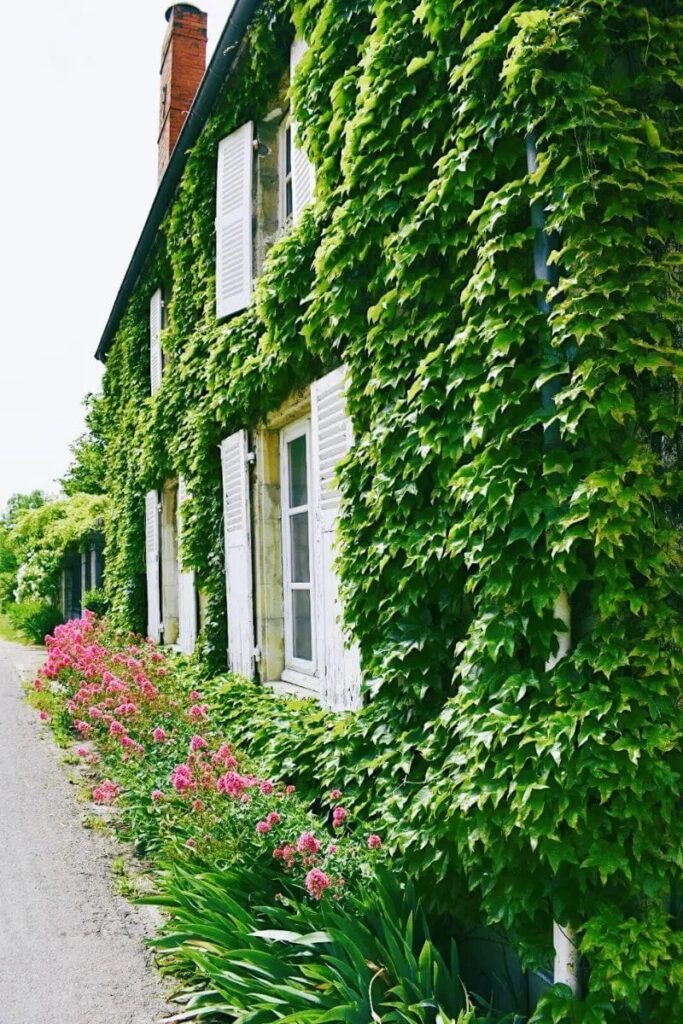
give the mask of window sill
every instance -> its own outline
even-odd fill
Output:
[[[287,694],[304,699],[308,698],[320,701],[321,697],[319,682],[316,678],[285,669],[281,675],[281,679],[268,681],[264,684],[272,689],[276,694]]]

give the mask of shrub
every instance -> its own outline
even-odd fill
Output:
[[[43,643],[45,637],[54,631],[55,627],[61,622],[62,614],[59,608],[51,604],[36,600],[28,600],[20,602],[7,604],[6,613],[13,625],[33,643]]]
[[[84,608],[86,608],[95,615],[99,617],[105,615],[109,607],[109,602],[106,596],[104,588],[99,587],[90,590],[83,593],[82,603]]]

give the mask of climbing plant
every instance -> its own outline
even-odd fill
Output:
[[[583,1001],[556,987],[536,1011],[538,1022],[679,1019],[683,944],[673,913],[681,866],[682,591],[681,578],[681,226],[683,219],[680,94],[683,18],[674,0],[518,0],[297,0],[292,5],[265,1],[252,23],[243,54],[187,163],[181,184],[109,353],[104,390],[109,495],[108,582],[115,621],[144,627],[144,491],[181,472],[189,485],[182,551],[207,600],[203,655],[207,672],[224,663],[225,635],[219,443],[231,430],[254,425],[289,394],[343,360],[350,368],[348,398],[356,442],[340,473],[343,494],[339,563],[347,621],[360,644],[368,699],[362,711],[318,732],[313,744],[295,730],[286,740],[307,749],[317,775],[356,791],[358,804],[382,810],[402,855],[435,901],[474,895],[486,920],[502,924],[530,964],[548,961],[553,920],[574,931],[585,961]],[[249,311],[220,325],[214,315],[214,194],[217,143],[245,120],[264,118],[285,72],[293,18],[310,45],[293,86],[300,136],[317,166],[316,202],[291,232],[272,247]],[[162,281],[169,297],[163,386],[149,398],[148,299]],[[552,252],[546,280],[534,265],[537,211]],[[560,593],[569,599],[571,637],[555,611]]]

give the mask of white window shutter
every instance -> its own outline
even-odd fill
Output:
[[[148,620],[147,627],[147,635],[159,644],[160,638],[161,615],[160,608],[160,543],[159,500],[156,490],[147,492],[145,501],[146,511],[145,527],[146,541],[146,567]]]
[[[292,195],[293,215],[294,223],[298,219],[303,209],[313,198],[315,182],[315,173],[313,165],[308,158],[304,150],[297,145],[295,141],[297,128],[295,119],[292,112],[291,123],[292,152],[291,156],[292,178]],[[308,48],[307,44],[302,39],[295,39],[290,52],[290,83],[293,81],[296,67]]]
[[[252,202],[253,150],[254,133],[253,122],[249,122],[220,142],[218,151],[216,214],[216,315],[220,318],[245,309],[251,301],[253,277]]]
[[[226,574],[229,668],[250,678],[254,673],[254,631],[250,509],[248,442],[246,430],[240,430],[221,442],[221,453],[223,484],[223,505],[225,536],[225,562]]]
[[[162,310],[163,302],[161,289],[157,289],[150,301],[150,365],[151,393],[154,394],[160,386],[162,375],[162,356],[160,335],[162,326]]]
[[[178,535],[179,539],[178,590],[179,618],[179,630],[178,645],[182,653],[191,654],[195,647],[197,636],[197,600],[194,571],[183,569],[180,560],[180,552],[182,545],[183,504],[188,498],[184,477],[179,477],[178,484]]]
[[[346,368],[339,368],[311,385],[311,402],[313,469],[315,482],[316,564],[317,577],[316,610],[318,645],[318,657],[326,703],[336,711],[358,707],[360,703],[360,659],[357,645],[346,645],[342,626],[338,579],[334,566],[337,519],[340,497],[335,483],[337,466],[352,444],[351,423],[347,413],[344,392]]]

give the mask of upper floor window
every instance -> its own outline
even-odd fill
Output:
[[[162,288],[158,288],[151,297],[149,318],[150,330],[150,379],[151,393],[153,394],[160,388],[163,371],[163,357],[161,345],[161,331],[164,326],[164,305]]]
[[[242,310],[250,304],[253,282],[253,177],[254,155],[254,124],[250,121],[221,141],[218,150],[216,205],[216,316],[221,318]]]
[[[280,181],[279,214],[280,227],[283,231],[292,225],[294,209],[292,163],[292,127],[289,114],[283,120],[280,127],[279,140]]]

